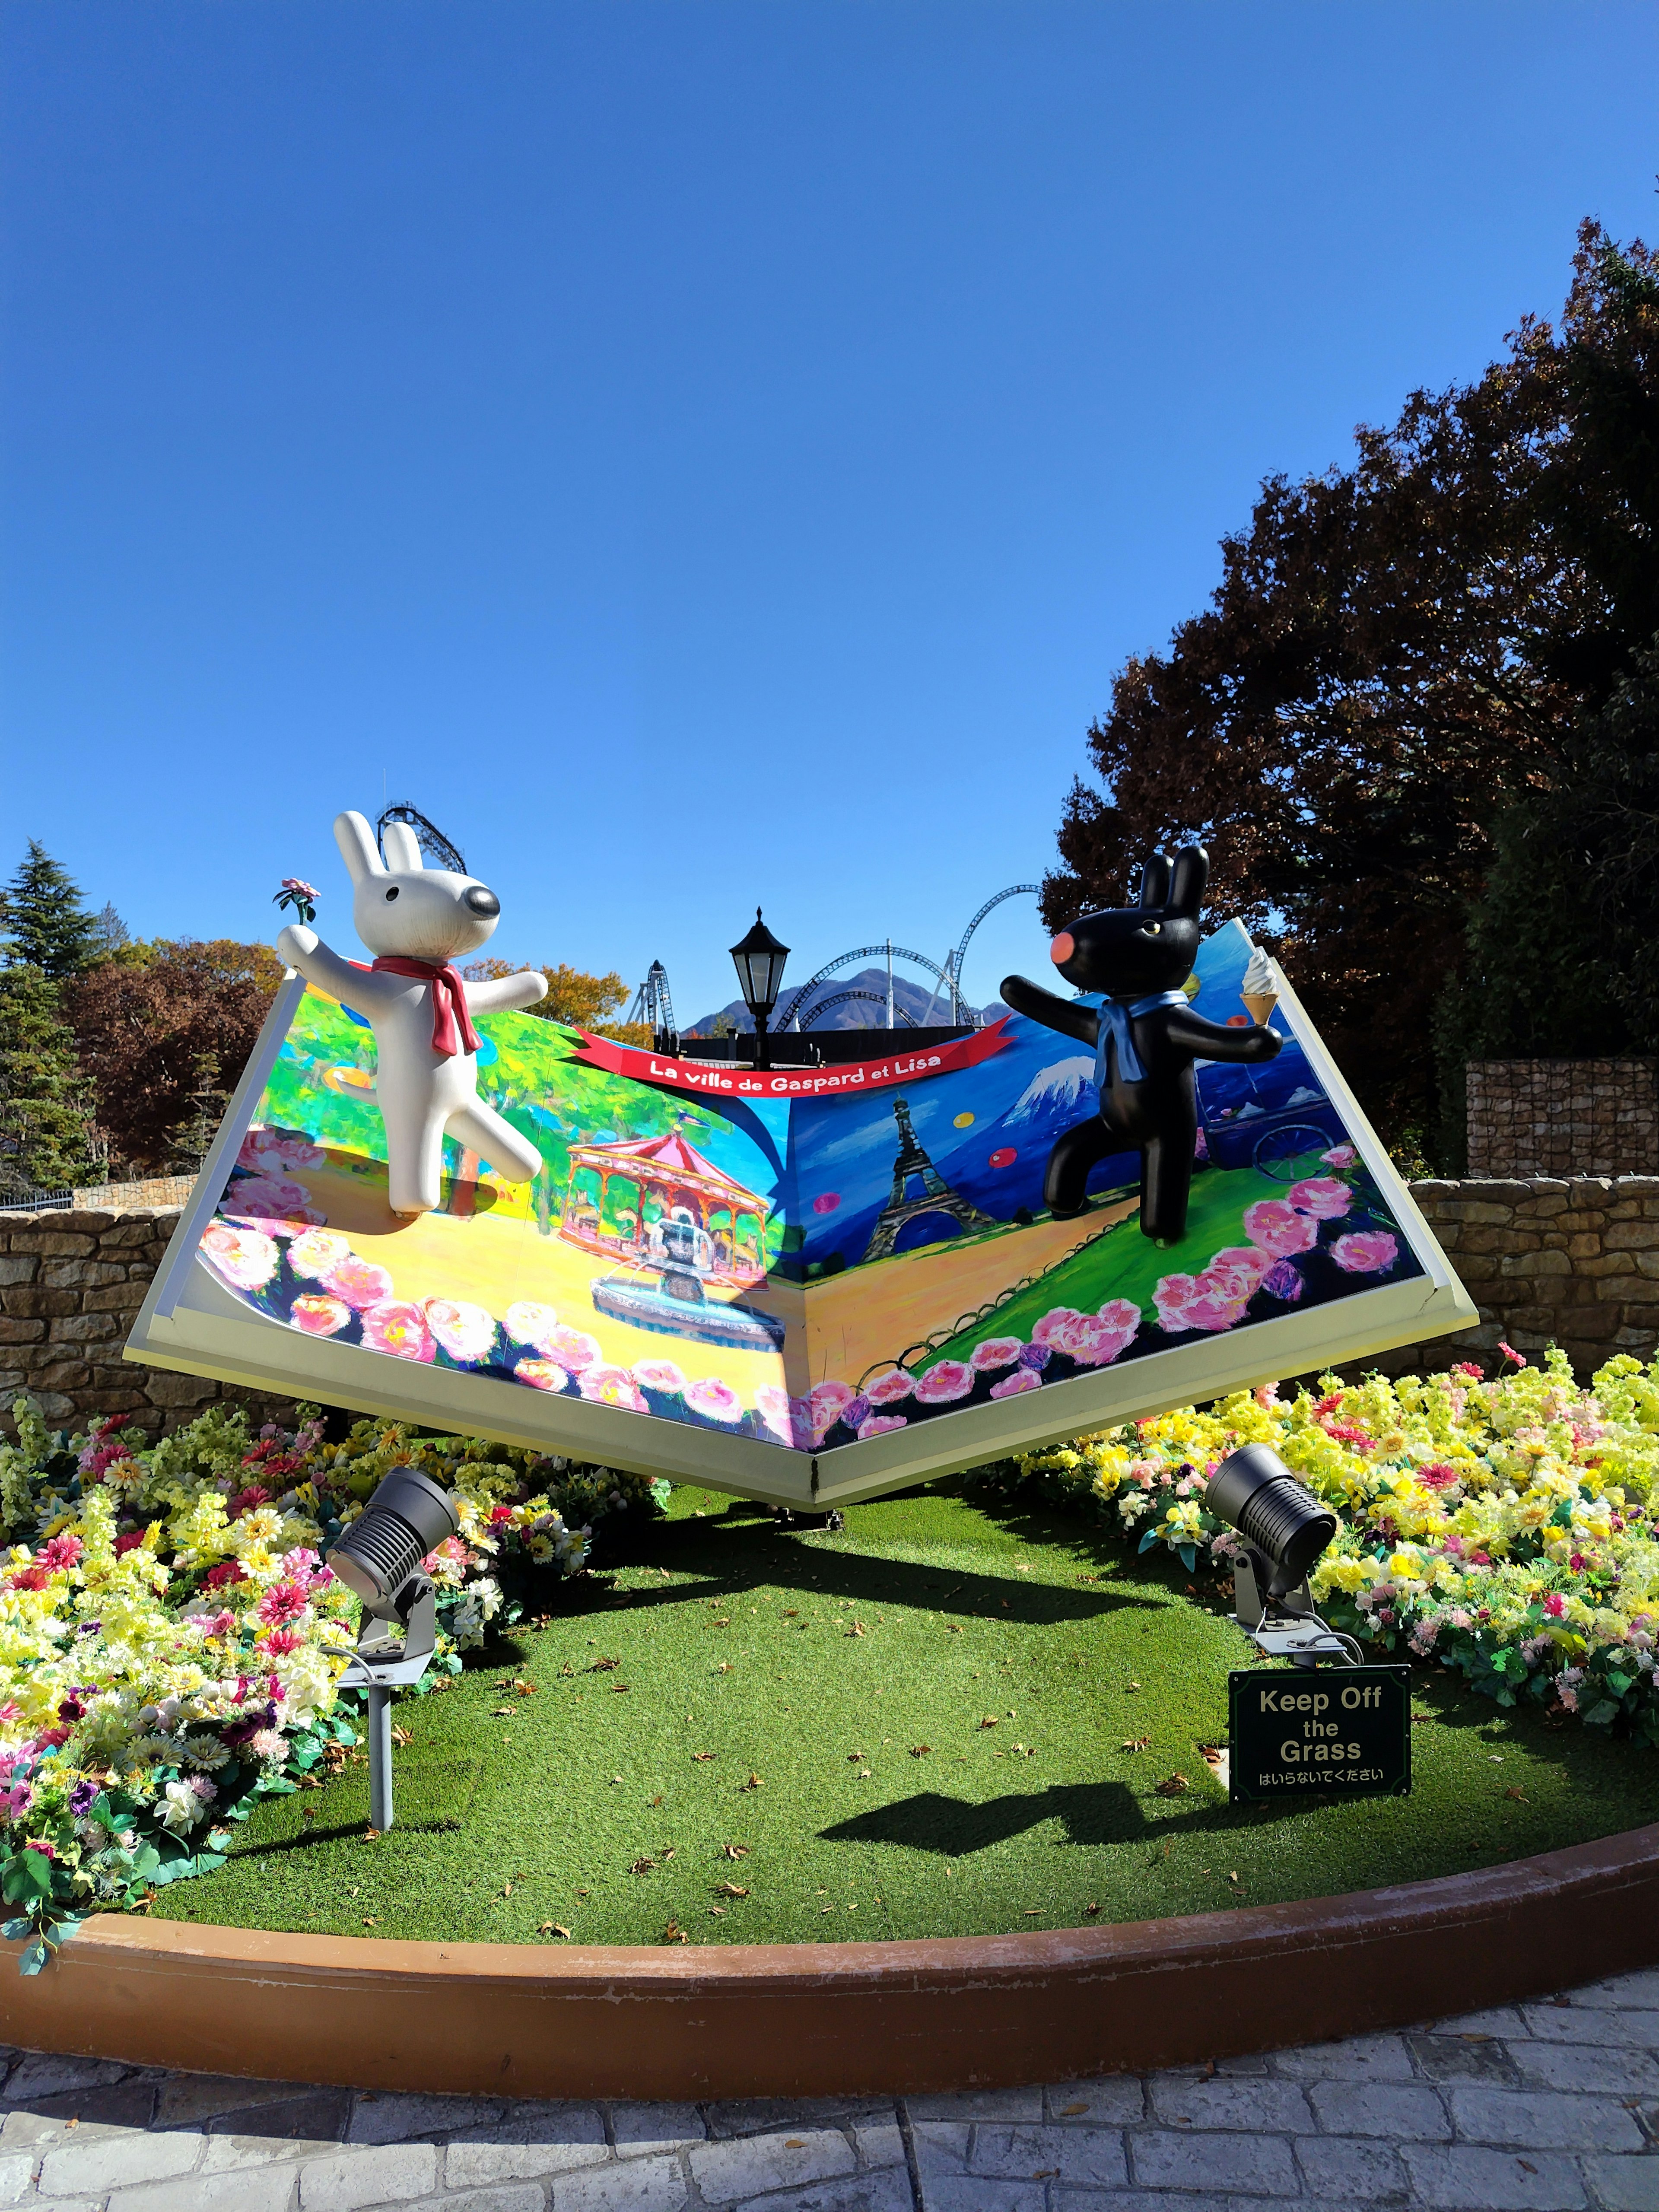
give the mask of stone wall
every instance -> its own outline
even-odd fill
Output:
[[[157,1436],[222,1397],[253,1404],[269,1417],[282,1419],[288,1404],[211,1382],[123,1361],[122,1346],[179,1218],[179,1206],[120,1211],[78,1206],[73,1211],[0,1214],[0,1431],[11,1434],[10,1403],[19,1390],[35,1395],[52,1425],[82,1427],[91,1415],[120,1413]]]
[[[1659,1176],[1417,1182],[1413,1194],[1480,1310],[1474,1329],[1360,1364],[1398,1373],[1468,1357],[1498,1365],[1501,1342],[1534,1356],[1553,1341],[1567,1349],[1583,1378],[1616,1351],[1650,1359],[1659,1346]],[[222,1397],[254,1404],[265,1418],[291,1419],[291,1402],[122,1361],[121,1346],[178,1219],[178,1209],[0,1214],[0,1428],[9,1429],[9,1403],[20,1389],[36,1395],[53,1425],[79,1425],[90,1415],[119,1412],[157,1434]]]
[[[1659,1087],[1652,1059],[1602,1060],[1512,1060],[1471,1061],[1467,1066],[1468,1173],[1480,1178],[1659,1174]]]

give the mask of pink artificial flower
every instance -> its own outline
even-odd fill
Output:
[[[528,1301],[516,1301],[507,1307],[505,1320],[507,1331],[516,1341],[529,1345],[539,1351],[545,1351],[547,1339],[559,1325],[556,1310],[544,1304]]]
[[[117,1537],[114,1548],[116,1556],[120,1557],[144,1544],[146,1531],[134,1529]]]
[[[569,1379],[567,1370],[551,1361],[531,1358],[518,1362],[513,1370],[515,1379],[531,1387],[555,1393],[563,1393],[567,1389]]]
[[[914,1394],[915,1380],[903,1368],[893,1367],[878,1375],[863,1387],[863,1394],[873,1407],[884,1407],[899,1403]]]
[[[1354,1166],[1357,1157],[1356,1147],[1344,1142],[1321,1154],[1321,1162],[1340,1172]]]
[[[331,1583],[334,1579],[333,1570],[323,1564],[318,1553],[308,1547],[301,1546],[290,1549],[283,1558],[280,1564],[284,1573],[307,1591]]]
[[[50,1577],[49,1571],[41,1565],[26,1565],[15,1570],[9,1577],[9,1586],[15,1590],[42,1591],[48,1587]]]
[[[65,1532],[52,1538],[43,1546],[39,1554],[40,1563],[52,1572],[63,1571],[73,1566],[81,1557],[83,1548],[81,1538],[72,1533]]]
[[[1352,1202],[1352,1194],[1348,1185],[1335,1177],[1306,1179],[1293,1184],[1287,1192],[1287,1201],[1292,1206],[1322,1219],[1337,1218],[1349,1212]]]
[[[278,1730],[266,1727],[256,1732],[252,1738],[250,1747],[262,1762],[275,1765],[285,1759],[289,1747],[288,1738]]]
[[[331,1336],[348,1325],[352,1316],[352,1310],[343,1299],[319,1293],[301,1293],[295,1297],[289,1312],[291,1322],[304,1333],[317,1338]]]
[[[1275,1258],[1289,1257],[1312,1249],[1317,1241],[1317,1221],[1284,1200],[1262,1200],[1245,1209],[1242,1222],[1248,1238]]]
[[[989,1395],[994,1400],[1007,1398],[1042,1386],[1042,1376],[1029,1368],[1017,1367],[1013,1371],[992,1386]]]
[[[223,1561],[206,1571],[202,1577],[204,1587],[217,1589],[247,1579],[245,1571],[239,1561],[232,1559]]]
[[[1424,1467],[1419,1471],[1418,1479],[1425,1486],[1435,1491],[1443,1490],[1455,1485],[1460,1479],[1455,1469],[1443,1462]]]
[[[856,1434],[859,1440],[867,1440],[884,1434],[903,1429],[908,1425],[904,1416],[872,1413],[859,1425]]]
[[[474,1304],[434,1298],[425,1301],[426,1322],[434,1337],[449,1357],[460,1364],[476,1364],[489,1358],[497,1336],[495,1317],[483,1307]]]
[[[579,1377],[587,1368],[603,1361],[602,1347],[592,1334],[565,1326],[558,1326],[545,1332],[538,1346],[544,1356]]]
[[[256,1618],[267,1627],[282,1627],[305,1611],[308,1601],[307,1592],[295,1582],[283,1580],[272,1584],[263,1595],[256,1609]]]
[[[987,1339],[975,1346],[970,1354],[969,1364],[977,1373],[1001,1370],[1016,1364],[1024,1347],[1023,1340],[1016,1335]]]
[[[1528,1364],[1526,1358],[1506,1342],[1499,1341],[1498,1350],[1507,1360],[1521,1367],[1525,1367]]]
[[[705,1377],[690,1382],[685,1392],[685,1401],[688,1408],[704,1419],[717,1421],[725,1426],[734,1426],[742,1420],[744,1408],[738,1394],[726,1383],[716,1377]]]
[[[247,1486],[228,1500],[228,1511],[230,1519],[239,1518],[243,1514],[270,1503],[273,1493],[261,1485],[254,1484]]]
[[[1352,1232],[1338,1238],[1331,1249],[1335,1263],[1346,1272],[1358,1273],[1378,1273],[1392,1266],[1399,1255],[1397,1238],[1385,1231]]]
[[[274,1656],[288,1656],[301,1647],[304,1640],[299,1633],[290,1628],[278,1627],[270,1630],[260,1641],[264,1652]]]
[[[943,1359],[929,1369],[916,1383],[914,1395],[919,1402],[929,1405],[946,1405],[953,1403],[968,1395],[973,1385],[973,1371],[966,1363]]]
[[[250,1290],[260,1289],[276,1273],[282,1256],[276,1243],[262,1231],[248,1228],[234,1228],[216,1220],[204,1231],[200,1247],[213,1270],[234,1287]]]
[[[289,1251],[289,1262],[295,1274],[305,1280],[322,1280],[337,1266],[353,1257],[351,1247],[346,1237],[319,1228],[310,1228],[295,1240]]]
[[[1565,1615],[1565,1599],[1559,1593],[1549,1593],[1542,1599],[1543,1612],[1551,1618],[1559,1619]]]
[[[322,1279],[325,1289],[359,1311],[392,1299],[394,1289],[392,1275],[386,1268],[352,1254],[334,1264]]]
[[[434,1342],[420,1304],[386,1297],[366,1308],[361,1315],[362,1341],[368,1349],[415,1362],[430,1362],[434,1356]]]

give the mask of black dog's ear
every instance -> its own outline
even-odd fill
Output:
[[[1202,902],[1209,870],[1208,854],[1202,846],[1194,845],[1182,848],[1176,857],[1168,903],[1170,911],[1184,918],[1196,919]]]
[[[1163,908],[1167,902],[1170,877],[1170,861],[1164,854],[1154,851],[1142,865],[1138,904],[1142,909]]]

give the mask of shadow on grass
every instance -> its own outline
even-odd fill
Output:
[[[1063,1823],[1068,1844],[1092,1848],[1168,1836],[1182,1831],[1237,1826],[1226,1806],[1202,1803],[1185,1814],[1150,1820],[1129,1785],[1115,1782],[1050,1785],[1042,1791],[1009,1794],[979,1803],[930,1791],[878,1808],[819,1832],[821,1840],[869,1844],[893,1844],[950,1856],[963,1856],[1003,1843],[1055,1819]]]

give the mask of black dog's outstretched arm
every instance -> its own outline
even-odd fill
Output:
[[[1000,987],[1000,997],[1014,1010],[1057,1032],[1074,1037],[1092,1050],[1098,1042],[1099,1024],[1097,1012],[1092,1007],[1061,999],[1023,977],[1015,975],[1005,978]]]
[[[1263,1025],[1224,1025],[1214,1024],[1189,1012],[1171,1011],[1166,1034],[1170,1042],[1191,1053],[1195,1058],[1234,1062],[1255,1063],[1271,1060],[1281,1050],[1284,1040],[1275,1030]]]

